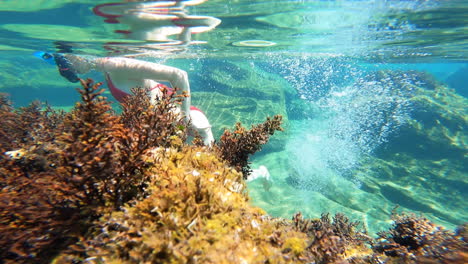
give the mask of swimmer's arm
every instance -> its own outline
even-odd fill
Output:
[[[95,63],[98,70],[105,72],[110,72],[117,71],[123,75],[127,75],[129,79],[138,79],[142,80],[147,79],[160,82],[162,81],[169,82],[171,86],[181,89],[177,92],[181,94],[185,92],[188,97],[183,100],[182,109],[185,113],[189,113],[191,101],[190,98],[190,89],[187,72],[174,67],[132,59],[124,58],[112,58],[99,58],[94,60]]]
[[[182,103],[182,110],[188,115],[190,108],[191,101],[190,94],[190,88],[188,78],[188,76],[186,72],[177,68],[158,64],[152,64],[150,65],[143,65],[140,72],[143,79],[149,79],[154,80],[159,82],[164,81],[170,83],[172,87],[181,89],[177,93],[181,94],[185,93],[187,96]]]

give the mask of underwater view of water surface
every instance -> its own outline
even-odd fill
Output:
[[[8,94],[15,107],[25,106],[36,100],[46,102],[56,109],[70,110],[80,97],[76,89],[79,85],[62,77],[54,62],[46,61],[33,54],[38,51],[81,56],[85,58],[106,57],[127,57],[176,67],[188,72],[192,104],[202,110],[210,120],[215,140],[219,139],[225,128],[232,128],[237,121],[248,127],[277,114],[282,115],[284,132],[278,132],[251,160],[253,169],[267,167],[269,178],[258,178],[247,183],[252,204],[260,207],[272,216],[290,219],[296,211],[309,218],[317,218],[323,213],[343,213],[354,221],[361,221],[371,233],[385,229],[390,223],[390,216],[394,210],[420,214],[438,224],[451,229],[468,221],[468,27],[468,3],[464,1],[383,1],[378,0],[306,1],[258,1],[242,0],[156,1],[152,2],[75,0],[8,0],[0,2],[0,92]],[[96,70],[79,76],[105,82],[105,76]],[[118,103],[107,90],[104,94],[119,108]]]

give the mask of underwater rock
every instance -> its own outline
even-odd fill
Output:
[[[468,263],[468,242],[462,237],[462,233],[454,233],[439,227],[424,218],[412,215],[402,214],[393,216],[393,226],[387,232],[380,232],[377,242],[373,247],[375,251],[384,253],[387,256],[392,257],[392,261],[407,263]]]
[[[465,175],[467,175],[466,144],[467,119],[466,100],[452,90],[442,86],[428,74],[412,71],[383,71],[374,73],[357,83],[368,86],[359,86],[340,98],[332,111],[339,110],[336,115],[298,122],[290,121],[290,135],[296,136],[288,142],[286,151],[279,154],[275,153],[255,158],[254,163],[268,167],[272,176],[272,186],[267,193],[257,183],[249,183],[253,188],[250,194],[254,203],[273,215],[285,217],[299,210],[306,216],[317,216],[324,210],[334,213],[342,212],[352,219],[366,222],[369,232],[375,232],[389,224],[388,216],[397,204],[404,210],[420,212],[433,221],[451,229],[467,221],[465,191],[468,187]],[[374,89],[372,94],[364,90],[368,88]],[[350,100],[344,99],[350,95]]]
[[[58,79],[50,78],[44,78],[44,76],[53,76],[57,70],[53,68],[45,68],[41,61],[32,61],[28,58],[21,56],[14,55],[10,58],[8,58],[0,65],[3,70],[0,74],[0,91],[4,92],[15,89],[22,89],[19,87],[31,87],[31,89],[38,89],[37,85],[40,83],[45,86],[60,87],[62,82]],[[25,69],[24,65],[29,65]],[[25,92],[23,88],[23,93]]]
[[[293,169],[292,169],[289,175],[285,178],[285,182],[289,185],[296,189],[303,190],[316,190],[317,186],[316,181],[315,183],[313,179],[304,178],[297,174],[299,173]]]
[[[459,94],[465,97],[468,97],[468,85],[467,87],[468,79],[468,65],[465,65],[458,70],[454,73],[449,76],[446,80],[447,84],[451,87],[455,89]]]
[[[411,96],[403,99],[408,101],[411,111],[409,119],[389,138],[388,143],[375,151],[375,157],[369,157],[362,165],[358,173],[364,186],[371,189],[374,193],[379,192],[385,199],[406,209],[424,213],[433,220],[442,222],[446,225],[451,226],[459,225],[468,220],[468,215],[464,208],[468,206],[465,193],[468,188],[466,177],[468,173],[468,159],[466,146],[468,126],[467,111],[468,100],[424,74],[415,74],[419,82],[413,82],[413,90]]]
[[[278,109],[284,109],[284,102],[285,94],[291,92],[284,88],[289,86],[285,80],[278,76],[267,72],[263,70],[253,62],[242,61],[228,62],[223,62],[222,67],[219,67],[219,62],[215,62],[207,61],[203,66],[203,76],[200,76],[202,83],[211,83],[214,90],[227,96],[238,97],[248,97],[262,99],[267,99],[279,103]],[[281,111],[277,111],[276,113],[281,113]]]
[[[270,116],[271,109],[275,107],[275,103],[268,100],[262,100],[262,104],[257,102],[259,101],[251,98],[239,98],[226,96],[216,92],[212,92],[208,93],[204,92],[195,92],[191,102],[202,110],[206,114],[212,125],[212,130],[215,138],[220,138],[225,129],[232,127],[236,122],[240,122],[249,126],[263,121],[265,116]],[[284,133],[278,133],[275,137],[271,138],[271,143],[264,146],[264,152],[272,152],[281,150],[284,146]],[[260,119],[261,115],[264,117]]]
[[[215,135],[221,135],[224,128],[229,127],[236,122],[240,122],[248,127],[251,125],[264,121],[265,116],[282,115],[285,126],[287,128],[289,116],[288,103],[297,99],[296,93],[286,81],[276,75],[266,72],[252,62],[239,61],[235,62],[223,62],[222,67],[218,66],[220,62],[206,61],[202,70],[203,74],[198,81],[202,84],[209,83],[211,88],[202,92],[194,92],[192,98],[193,104],[202,109],[207,115],[213,127]],[[284,139],[287,134],[281,134],[273,139],[275,142],[266,146],[265,151],[277,151],[284,148]],[[194,84],[198,87],[203,87],[203,85]]]

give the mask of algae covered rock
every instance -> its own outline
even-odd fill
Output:
[[[407,100],[411,108],[410,119],[389,139],[390,143],[377,150],[375,156],[368,159],[359,170],[364,189],[372,193],[382,195],[385,199],[406,209],[422,212],[427,216],[448,226],[455,226],[467,221],[468,216],[464,210],[468,205],[464,194],[468,188],[466,176],[468,172],[467,146],[468,114],[467,108],[468,100],[450,89],[438,83],[426,75],[419,74],[418,78],[424,85],[414,86],[412,94]]]
[[[369,73],[366,77],[359,80],[347,95],[339,97],[331,111],[333,115],[313,119],[290,122],[289,135],[295,135],[289,139],[285,152],[254,158],[254,164],[268,167],[273,178],[272,185],[268,190],[263,189],[260,181],[249,183],[250,194],[254,203],[274,216],[286,217],[300,210],[307,217],[318,216],[324,209],[331,213],[342,212],[352,219],[365,222],[370,232],[376,232],[389,224],[388,217],[397,204],[403,210],[420,212],[433,221],[450,229],[467,221],[465,194],[467,169],[466,163],[467,121],[466,99],[435,81],[430,75],[414,71],[378,71]]]
[[[461,95],[465,97],[468,97],[468,86],[467,88],[468,77],[467,72],[468,74],[468,66],[464,65],[454,73],[447,77],[446,81],[449,86],[453,88]]]
[[[151,170],[153,174],[149,189],[150,195],[128,204],[121,210],[106,214],[97,222],[93,232],[87,235],[88,239],[79,243],[83,257],[92,263],[309,263],[313,261],[320,263],[332,263],[354,259],[358,260],[367,258],[373,252],[364,244],[371,238],[356,229],[357,223],[351,223],[342,215],[336,215],[331,221],[328,215],[324,215],[319,219],[304,219],[301,214],[297,214],[290,220],[269,217],[264,211],[249,204],[249,199],[241,174],[229,167],[213,153],[202,147],[186,147],[181,150],[169,148],[157,148],[149,154],[147,162],[154,164]],[[80,257],[63,254],[56,259],[55,263],[65,263]]]
[[[147,160],[156,164],[153,168],[153,178],[150,187],[151,194],[145,198],[128,205],[123,210],[106,215],[99,221],[99,231],[94,239],[87,241],[86,251],[88,256],[105,262],[118,261],[129,263],[238,263],[282,262],[284,254],[294,258],[305,250],[307,238],[305,234],[271,221],[262,210],[249,205],[245,187],[242,181],[242,174],[228,167],[218,158],[202,148],[185,148],[182,152],[172,149],[155,149]],[[290,254],[282,253],[289,248]],[[275,235],[279,240],[270,239]],[[284,243],[280,242],[284,238]]]
[[[454,233],[435,225],[425,218],[406,214],[393,215],[393,226],[387,231],[379,233],[379,238],[372,248],[377,252],[384,253],[387,257],[386,262],[397,263],[467,263],[468,257],[466,253],[468,249],[468,245],[466,241],[466,230],[463,226]],[[381,257],[380,259],[386,259]]]

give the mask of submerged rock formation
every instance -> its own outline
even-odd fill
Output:
[[[254,163],[267,166],[272,176],[271,185],[267,192],[259,182],[249,183],[250,195],[255,205],[265,209],[268,213],[278,217],[286,217],[300,210],[307,217],[319,216],[324,210],[333,213],[341,212],[351,219],[364,222],[372,234],[390,225],[389,217],[396,206],[402,211],[421,213],[430,220],[447,228],[452,229],[468,220],[466,212],[467,203],[464,192],[467,187],[466,176],[468,172],[466,150],[468,121],[466,107],[468,101],[427,74],[415,71],[386,71],[371,72],[333,100],[332,115],[319,115],[313,120],[292,121],[286,151],[254,158]]]
[[[366,190],[372,193],[381,195],[387,200],[401,206],[402,208],[421,212],[443,223],[447,223],[454,226],[459,225],[468,220],[468,216],[463,209],[468,205],[464,194],[468,188],[468,183],[466,177],[468,173],[468,160],[466,144],[468,140],[467,132],[468,128],[467,110],[468,100],[447,87],[436,82],[431,76],[420,73],[413,73],[420,85],[412,85],[411,97],[405,98],[411,108],[410,117],[392,136],[384,146],[376,151],[375,155],[367,160],[362,168],[361,179]],[[387,72],[389,77],[398,73]]]
[[[230,127],[238,121],[248,127],[263,121],[266,116],[281,115],[283,119],[283,127],[288,128],[290,120],[300,118],[306,115],[307,104],[297,96],[296,92],[284,78],[264,70],[254,61],[235,61],[223,62],[220,68],[220,62],[215,60],[205,60],[200,70],[203,74],[199,76],[191,76],[192,85],[197,88],[192,100],[194,105],[204,110],[213,126],[213,133],[219,137],[225,129]],[[265,146],[267,152],[279,151],[284,149],[285,138],[287,134],[287,128],[286,133],[282,133],[272,139],[272,143]]]

